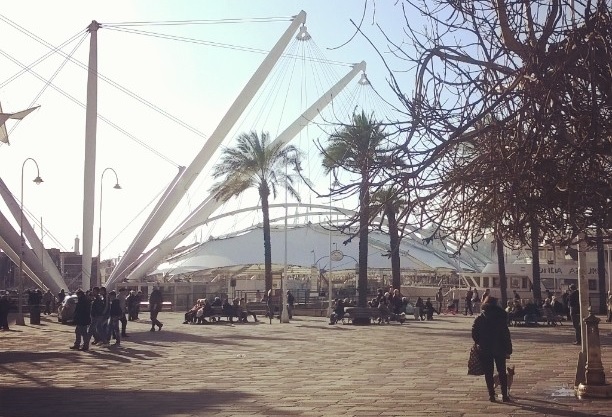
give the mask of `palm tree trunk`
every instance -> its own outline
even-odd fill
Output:
[[[395,215],[395,211],[392,204],[388,202],[386,209],[386,213],[389,229],[390,249],[392,276],[392,285],[394,289],[401,289],[401,269],[399,249],[399,245],[400,241],[399,237],[397,221]]]
[[[265,274],[265,295],[271,289],[273,284],[272,275],[271,242],[270,220],[269,215],[269,203],[268,201],[269,191],[266,187],[262,187],[259,192],[262,203],[263,226],[264,242],[264,252]]]
[[[603,232],[601,227],[597,227],[596,238],[597,262],[598,277],[599,295],[599,314],[606,314],[607,310],[606,278],[605,270],[604,255]]]
[[[530,223],[531,229],[531,241],[532,263],[533,289],[532,287],[534,302],[539,305],[542,298],[541,293],[540,265],[539,260],[539,228],[538,224],[536,220],[532,218]]]
[[[500,307],[505,308],[507,304],[507,289],[508,285],[506,273],[505,268],[505,258],[504,254],[503,241],[497,237],[496,242],[496,246],[498,261],[498,270],[500,282],[501,300]]]
[[[362,175],[362,182],[360,188],[360,206],[359,210],[360,214],[359,225],[360,223],[359,238],[359,251],[358,292],[358,307],[366,308],[367,304],[368,265],[367,262],[368,255],[369,215],[369,208],[370,200],[368,185],[367,174]]]

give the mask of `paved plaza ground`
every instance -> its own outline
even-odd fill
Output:
[[[572,326],[511,328],[515,352],[508,364],[516,366],[516,375],[511,392],[514,403],[489,403],[483,377],[466,376],[472,318],[461,316],[435,316],[435,321],[371,326],[329,325],[323,317],[296,317],[288,324],[262,322],[244,324],[184,325],[182,313],[161,313],[164,326],[162,332],[150,332],[147,320],[127,324],[129,336],[120,348],[94,347],[87,353],[67,349],[73,343],[74,327],[57,323],[55,315],[43,318],[40,325],[12,326],[11,332],[0,332],[0,417],[127,416],[463,416],[561,416],[565,417],[612,416],[612,400],[574,398],[572,390],[579,347],[573,346]],[[602,357],[607,377],[612,379],[612,338],[609,324],[602,323]]]

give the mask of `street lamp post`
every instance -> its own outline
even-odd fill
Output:
[[[97,282],[95,286],[98,286],[102,284],[101,281],[102,278],[100,266],[101,266],[101,257],[102,249],[101,245],[102,225],[102,214],[103,192],[103,180],[105,172],[109,170],[113,172],[115,176],[116,183],[113,188],[116,189],[121,189],[121,186],[119,184],[118,177],[116,171],[112,168],[108,167],[104,169],[101,175],[100,186],[100,196],[99,219],[99,232],[98,247],[97,270]]]
[[[25,245],[23,233],[24,203],[23,205],[24,185],[24,168],[27,161],[29,160],[33,161],[36,166],[37,172],[37,177],[32,181],[38,185],[43,182],[40,176],[38,164],[33,158],[30,157],[25,159],[22,165],[21,176],[20,217],[20,245],[19,268],[19,286],[18,309],[18,314],[16,320],[16,325],[25,325],[25,322],[23,312],[23,260],[25,249]]]

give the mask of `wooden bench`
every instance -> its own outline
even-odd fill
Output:
[[[525,326],[543,324],[551,326],[562,325],[563,317],[558,315],[553,315],[548,317],[545,315],[539,315],[534,322],[526,323],[523,316],[515,317],[510,320],[510,324],[513,326],[520,326],[527,325]]]
[[[208,314],[203,316],[202,319],[210,319],[210,323],[215,323],[220,321],[223,319],[229,322],[240,322],[239,317],[227,312],[223,312],[222,306],[213,306],[212,311]],[[261,309],[260,305],[256,306],[250,306],[247,304],[244,312],[247,316],[253,314],[258,315],[265,315],[267,310]]]
[[[233,321],[233,316],[224,312],[221,306],[212,306],[212,311],[202,317],[202,319],[208,319],[212,323],[220,322],[224,317],[227,322]]]
[[[164,301],[163,303],[162,301],[162,310],[160,311],[174,311],[172,302],[168,301]],[[147,301],[144,301],[140,302],[140,311],[149,311],[149,302]]]
[[[270,325],[274,316],[278,311],[278,306],[274,306],[274,311],[269,315],[267,304],[264,302],[247,302],[245,306],[245,310],[249,315],[254,314],[258,316],[263,316],[269,319]],[[279,315],[280,320],[280,312]]]
[[[381,312],[376,308],[367,308],[368,317],[372,321],[377,324],[385,324],[391,321],[396,321],[402,324],[405,320],[405,314],[398,320],[392,318],[395,314],[391,314],[388,320],[382,317]],[[351,324],[356,317],[357,313],[356,312],[355,307],[345,307],[345,312],[343,316],[337,318],[336,323],[339,322],[343,324]]]

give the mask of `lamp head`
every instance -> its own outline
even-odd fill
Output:
[[[119,183],[116,183],[113,188],[116,189],[122,189],[122,188]]]
[[[42,183],[43,181],[43,179],[39,176],[38,176],[32,181],[34,182],[38,185]]]

